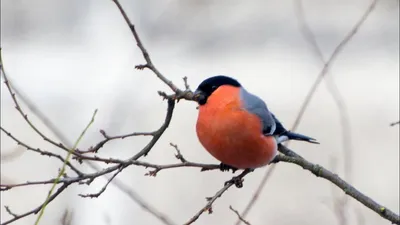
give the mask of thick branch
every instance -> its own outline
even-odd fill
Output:
[[[353,186],[342,179],[337,175],[317,164],[314,164],[301,157],[293,157],[282,155],[278,155],[274,160],[274,162],[281,162],[279,161],[295,164],[302,167],[304,169],[308,170],[318,177],[324,178],[334,184],[341,189],[348,195],[352,197],[358,201],[384,218],[396,224],[400,224],[400,217],[393,212],[389,209],[381,205],[355,188]],[[290,152],[292,151],[284,146],[280,146],[281,149],[285,149],[286,152]]]

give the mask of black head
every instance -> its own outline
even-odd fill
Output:
[[[222,85],[230,85],[236,87],[241,87],[241,84],[236,80],[230,77],[221,75],[217,75],[219,76],[214,76],[206,79],[199,85],[194,93],[194,98],[200,105],[204,105],[206,103],[209,96]]]

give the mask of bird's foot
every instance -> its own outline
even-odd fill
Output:
[[[224,172],[227,171],[232,170],[232,173],[235,173],[238,169],[236,168],[223,163],[221,163],[220,166],[220,170]]]
[[[231,179],[225,182],[224,185],[225,186],[230,184],[234,184],[237,188],[242,188],[243,186],[243,178],[238,176],[236,176]]]
[[[237,188],[242,188],[243,186],[243,174],[246,174],[244,173],[243,173],[239,175],[234,177],[233,178],[229,180],[224,183],[225,186],[230,184],[234,184]],[[255,170],[253,169],[246,169],[247,173],[252,172]]]

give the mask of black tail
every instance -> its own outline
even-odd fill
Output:
[[[300,134],[289,131],[287,131],[281,135],[283,136],[287,136],[289,140],[293,140],[304,141],[315,144],[320,144],[316,139]]]
[[[320,144],[316,139],[300,134],[286,130],[281,123],[275,116],[274,114],[271,114],[274,119],[276,124],[276,128],[274,134],[280,137],[278,141],[279,143],[288,140],[293,140],[304,141],[315,144]]]

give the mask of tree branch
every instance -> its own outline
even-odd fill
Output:
[[[301,157],[293,157],[282,155],[278,155],[273,162],[285,162],[295,164],[311,172],[318,177],[320,177],[329,181],[344,191],[344,193],[352,197],[356,200],[361,203],[368,208],[372,210],[378,214],[382,217],[390,221],[395,224],[400,224],[400,217],[388,208],[381,205],[358,190],[350,184],[343,180],[338,175],[331,172],[318,164],[314,164]],[[279,147],[289,152],[292,151],[283,145]]]
[[[249,170],[244,170],[243,172],[236,177],[234,177],[229,181],[225,183],[224,187],[217,192],[213,197],[210,197],[206,198],[207,202],[207,204],[202,208],[190,219],[185,223],[184,224],[184,225],[188,225],[193,223],[206,211],[208,211],[210,215],[213,211],[212,210],[212,205],[218,198],[222,196],[223,193],[227,191],[230,187],[235,184],[237,187],[237,181],[242,182],[242,179],[249,173],[253,171]]]
[[[149,203],[140,198],[140,196],[135,193],[132,188],[128,187],[122,182],[117,178],[113,178],[112,184],[118,188],[124,193],[132,200],[141,206],[146,211],[157,218],[163,223],[167,225],[171,225],[174,224],[171,219],[169,219],[167,215],[164,215]],[[69,146],[67,138],[63,134],[57,127],[37,106],[25,95],[9,83],[14,91],[18,96],[32,112],[34,114],[56,135],[56,137],[60,139],[64,145]],[[94,162],[86,160],[85,162],[89,167],[98,172],[102,171]],[[109,174],[105,173],[104,175],[107,179],[111,179],[110,178]],[[1,60],[0,65],[2,71],[3,73],[3,65]],[[80,151],[76,148],[76,152]],[[0,48],[0,55],[1,53],[1,46]],[[53,178],[52,182],[55,180]],[[6,189],[5,187],[1,189]],[[86,182],[87,184],[90,182]],[[130,136],[129,135],[124,136]],[[0,58],[1,59],[1,54]]]
[[[2,59],[1,48],[0,50],[0,68],[2,72],[4,78],[4,82],[11,96],[17,110],[23,118],[25,121],[31,128],[33,130],[41,137],[46,141],[55,146],[62,149],[67,152],[68,152],[69,149],[61,143],[57,143],[49,138],[40,131],[28,118],[27,114],[25,114],[20,106],[20,105],[15,96],[15,94],[12,90],[11,86],[5,71]]]
[[[23,142],[18,139],[5,129],[4,128],[0,126],[0,130],[2,131],[8,136],[12,139],[19,145],[23,146],[24,147],[28,150],[38,153],[45,156],[54,157],[58,159],[63,162],[65,162],[65,159],[61,156],[59,155],[48,151],[42,150],[39,148],[34,148]],[[69,162],[68,161],[66,165],[78,175],[81,176],[84,174]]]
[[[169,98],[167,112],[165,120],[161,127],[155,132],[153,138],[146,147],[134,156],[120,164],[113,166],[107,168],[97,172],[89,174],[81,174],[76,177],[67,177],[59,179],[52,179],[45,181],[27,182],[23,184],[15,184],[9,185],[1,184],[1,191],[9,190],[14,187],[18,187],[30,185],[43,184],[57,184],[62,183],[65,188],[61,188],[54,194],[49,197],[47,203],[49,203],[68,186],[73,183],[77,183],[82,184],[84,183],[89,184],[96,178],[107,174],[117,170],[121,170],[131,165],[140,164],[147,167],[153,166],[159,170],[164,169],[162,166],[146,163],[137,162],[137,159],[147,154],[152,148],[167,128],[171,120],[175,102]],[[28,212],[14,217],[10,220],[1,224],[7,224],[25,217],[38,212],[37,208],[36,208]],[[199,164],[193,164],[187,163],[184,165],[169,165],[164,168],[174,168],[182,166],[203,167]],[[46,151],[38,150],[36,148],[37,152],[41,154],[47,154],[59,158],[55,155]],[[20,108],[19,110],[21,115],[27,115]],[[32,151],[36,149],[29,146],[25,144],[25,147],[29,147]],[[14,138],[18,143],[19,140],[10,134],[9,136]],[[61,144],[57,146],[60,148],[64,148],[64,145]],[[27,118],[26,120],[34,127],[34,126]],[[18,104],[16,98],[14,97],[16,104]],[[212,167],[217,168],[217,165],[213,165]],[[79,154],[75,154],[75,156],[79,157]],[[53,142],[49,139],[45,139],[48,141]],[[43,204],[38,207],[41,208],[44,204]],[[3,132],[8,132],[2,129]]]
[[[160,72],[158,70],[154,65],[149,55],[149,54],[143,44],[135,28],[135,26],[130,20],[125,11],[118,0],[112,0],[115,4],[129,27],[134,38],[137,44],[137,45],[141,51],[144,58],[146,62],[146,64],[140,65],[135,66],[136,69],[140,69],[141,70],[145,68],[149,69],[163,82],[176,94],[167,97],[180,100],[178,99],[184,99],[192,101],[193,99],[193,93],[189,90],[189,86],[187,84],[186,78],[184,78],[186,91],[183,91],[176,86],[173,82],[169,80]]]
[[[121,167],[118,171],[114,173],[111,177],[106,183],[100,191],[94,194],[80,194],[78,195],[85,198],[87,197],[92,198],[96,198],[100,196],[106,189],[107,187],[116,176],[121,172],[123,168]]]
[[[54,179],[38,182],[28,182],[23,184],[9,185],[5,185],[1,184],[2,191],[15,187],[30,185],[55,183],[62,184],[60,188],[55,193],[50,196],[48,203],[55,199],[61,192],[71,184],[75,183],[80,184],[89,184],[98,177],[105,175],[109,176],[107,183],[98,193],[80,196],[85,197],[96,197],[102,194],[106,189],[108,185],[122,170],[131,165],[153,168],[148,174],[154,176],[161,170],[166,169],[182,167],[195,167],[205,169],[219,169],[219,165],[206,164],[202,164],[191,162],[185,159],[176,145],[171,144],[177,152],[176,157],[181,163],[165,165],[158,165],[137,160],[147,155],[151,150],[168,127],[171,121],[176,100],[182,99],[193,100],[193,93],[192,93],[185,77],[184,82],[185,90],[181,90],[157,70],[150,58],[149,54],[145,48],[136,31],[134,26],[130,21],[118,0],[113,0],[129,27],[139,48],[147,64],[135,66],[138,69],[148,68],[175,93],[170,96],[160,91],[159,94],[168,100],[168,107],[166,116],[164,122],[159,129],[153,132],[138,132],[125,135],[112,136],[108,136],[105,131],[101,131],[104,139],[93,147],[83,151],[73,149],[75,159],[88,162],[97,162],[110,163],[114,165],[93,173],[78,174],[76,177],[65,177],[58,180]],[[316,175],[332,182],[346,193],[383,217],[395,223],[399,224],[399,216],[376,202],[360,192],[335,174],[316,164],[311,163],[294,152],[284,146],[280,146],[280,151],[286,155],[278,155],[272,163],[283,162],[295,164],[311,172]],[[141,150],[133,156],[126,160],[112,159],[107,159],[96,156],[89,156],[85,153],[96,153],[109,141],[138,135],[145,135],[152,136],[151,141]],[[189,220],[184,224],[191,224],[197,220],[206,211],[212,214],[212,206],[214,202],[234,184],[238,187],[241,187],[243,179],[252,170],[244,170],[242,173],[228,181],[213,197],[207,198],[207,204],[203,207]],[[115,179],[113,182],[146,210],[166,224],[175,224],[164,215],[152,208],[146,203],[141,200],[135,193],[122,183]],[[65,145],[56,143],[48,138],[33,125],[19,106],[18,102],[5,75],[2,63],[0,63],[1,69],[5,78],[5,83],[16,106],[16,108],[33,130],[46,141],[66,151],[70,150]],[[27,216],[39,212],[44,204],[26,213],[20,215],[13,213],[8,207],[7,210],[13,218],[2,224],[7,224]],[[342,42],[325,65],[321,73],[323,77],[329,67],[329,62],[332,61],[343,46],[351,37],[346,41]],[[18,143],[20,141],[11,135],[8,135]],[[36,149],[26,145],[27,148],[33,151]],[[35,152],[41,153],[46,151],[40,150]],[[58,158],[57,156],[52,155],[50,156]],[[301,118],[302,113],[298,114]],[[8,133],[2,128],[4,132]]]
[[[389,125],[392,126],[399,125],[400,123],[400,121],[396,121],[398,122],[394,122]]]
[[[71,183],[66,182],[59,188],[58,189],[55,193],[50,196],[47,202],[47,203],[45,202],[37,207],[25,213],[19,215],[14,213],[12,214],[13,218],[7,221],[2,223],[1,225],[6,225],[18,220],[27,216],[38,213],[42,208],[44,205],[49,203],[51,202],[67,188]],[[10,211],[11,212],[9,208],[8,211]]]
[[[242,217],[237,210],[236,210],[231,206],[229,206],[229,209],[236,214],[239,220],[243,222],[243,223],[247,225],[252,225]]]
[[[91,125],[94,123],[95,117],[97,113],[97,108],[94,112],[90,121],[87,125],[83,130],[80,135],[77,139],[73,147],[69,150],[62,167],[61,168],[58,175],[55,180],[42,207],[35,222],[35,225],[38,225],[40,220],[42,217],[44,213],[46,207],[49,202],[49,200],[51,197],[51,195],[59,180],[64,174],[65,172],[66,166],[69,162],[69,160],[72,154],[79,144],[83,138],[85,134]]]

